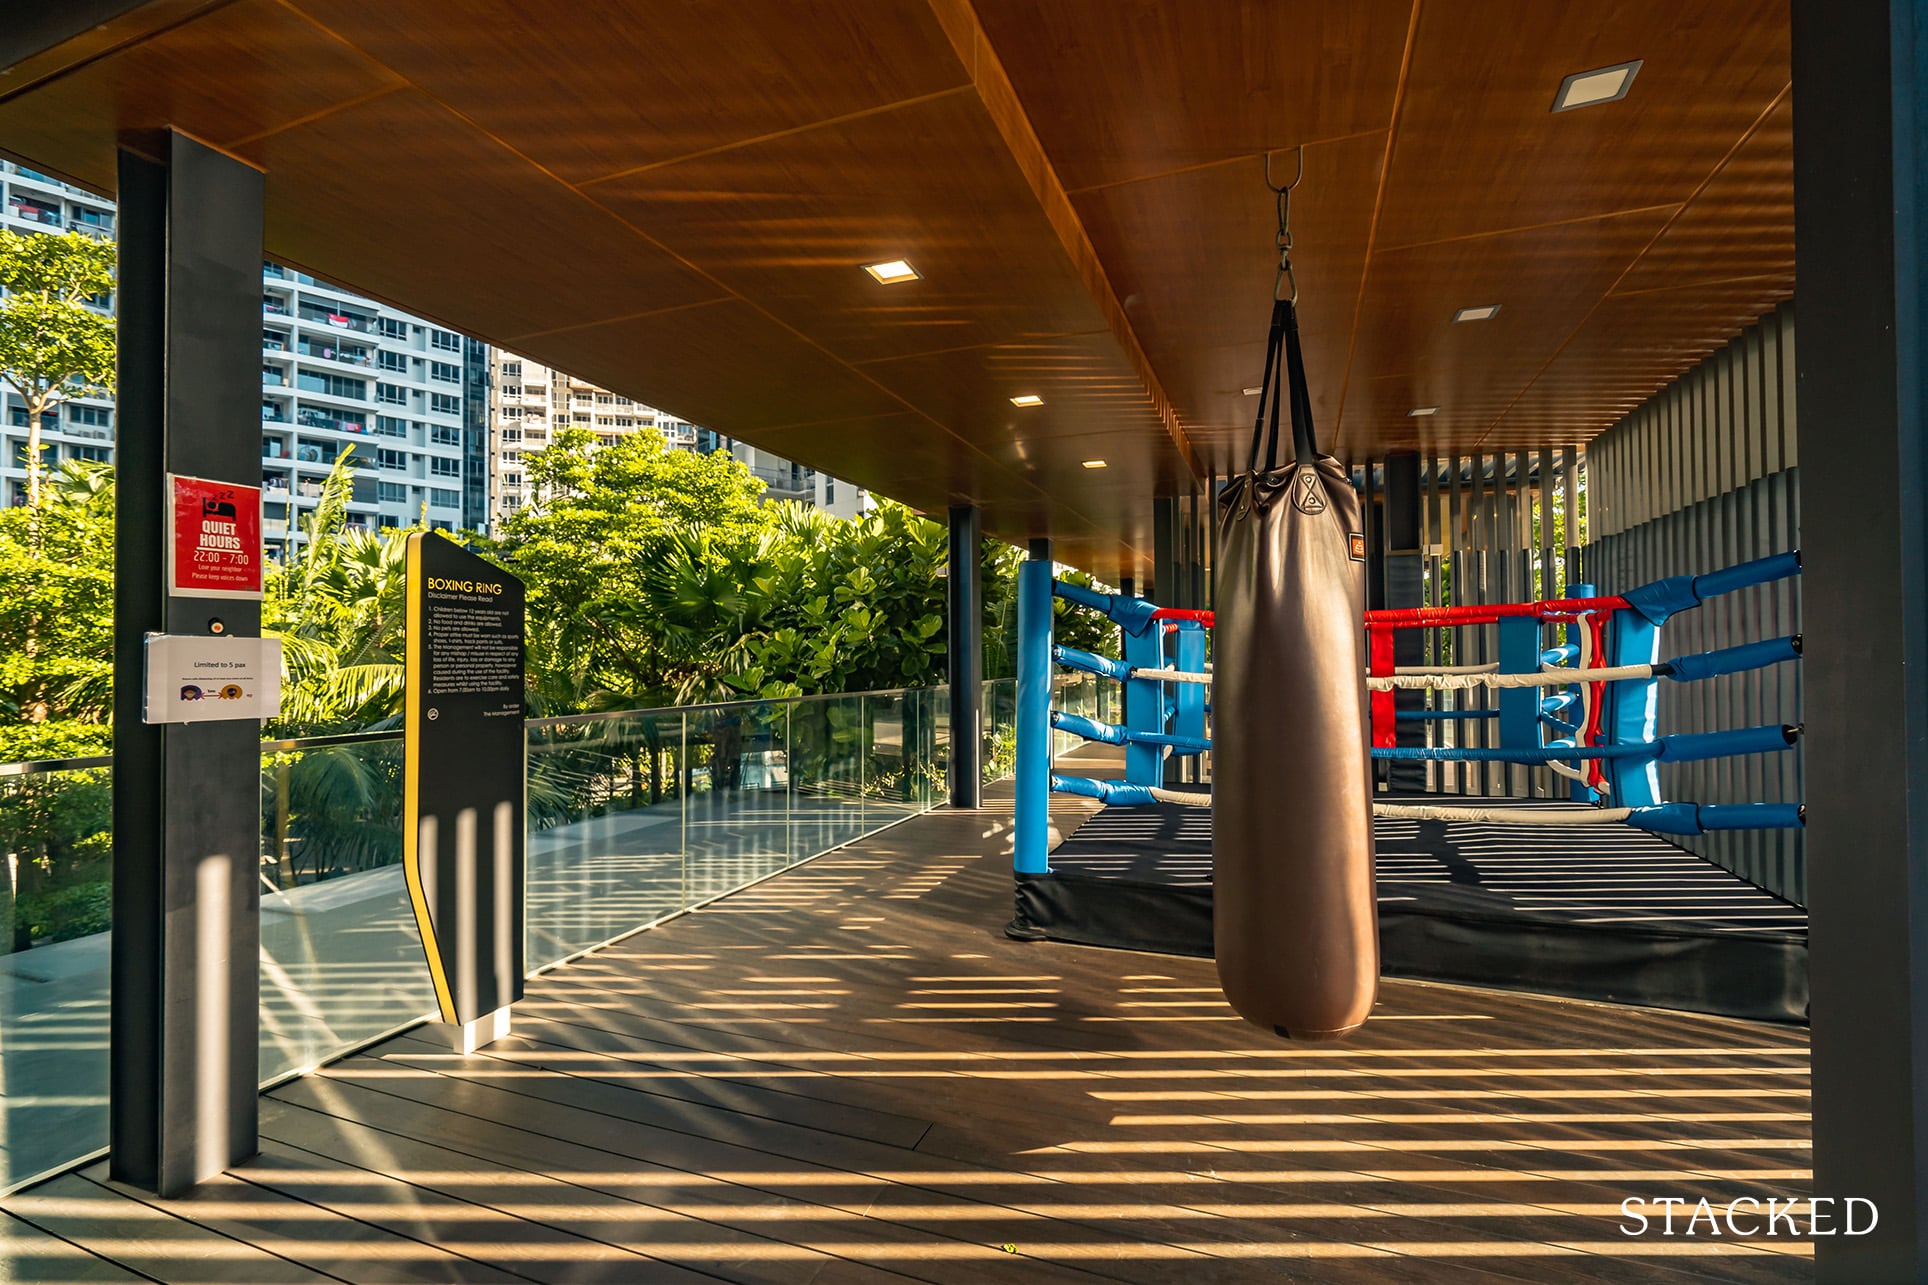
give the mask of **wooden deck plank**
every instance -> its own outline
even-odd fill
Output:
[[[318,1114],[339,1113],[346,1129],[375,1127],[390,1135],[459,1151],[494,1167],[528,1171],[637,1206],[624,1212],[633,1225],[660,1211],[677,1221],[702,1220],[702,1244],[741,1243],[750,1238],[777,1240],[791,1252],[774,1251],[779,1262],[798,1257],[851,1258],[931,1281],[1013,1280],[1090,1281],[1089,1274],[1035,1262],[1016,1263],[948,1238],[940,1242],[887,1220],[860,1217],[822,1198],[833,1182],[806,1170],[800,1173],[769,1156],[746,1156],[749,1168],[685,1169],[633,1154],[623,1130],[592,1125],[586,1141],[552,1127],[553,1115],[496,1100],[479,1115],[459,1108],[477,1106],[476,1093],[456,1094],[453,1107],[435,1100],[444,1090],[426,1082],[440,1077],[417,1077],[384,1092],[347,1082],[340,1085],[290,1084],[286,1100],[312,1106]],[[865,1204],[889,1183],[873,1177],[846,1175],[841,1185]],[[341,1145],[358,1146],[350,1132]]]
[[[545,1076],[498,1087],[472,1071],[402,1068],[385,1059],[350,1059],[316,1077],[329,1083],[370,1089],[489,1122],[513,1120],[523,1129],[619,1155],[633,1164],[646,1161],[691,1175],[721,1175],[744,1186],[771,1179],[836,1216],[839,1235],[878,1241],[869,1258],[897,1266],[889,1256],[893,1246],[914,1260],[949,1255],[971,1260],[970,1272],[951,1279],[1037,1280],[1040,1261],[1019,1262],[958,1239],[940,1220],[905,1224],[861,1215],[853,1225],[849,1207],[826,1197],[850,1186],[873,1189],[956,1167],[905,1149],[883,1148],[858,1140],[764,1121],[748,1127],[740,1116],[683,1105],[681,1110],[635,1100],[639,1095],[567,1076]],[[1067,1242],[1089,1240],[1091,1229],[1067,1225],[1059,1230]],[[876,1198],[872,1189],[852,1198],[861,1210]],[[873,1170],[894,1176],[881,1180]],[[980,1204],[966,1193],[958,1198]]]
[[[99,1256],[85,1248],[54,1235],[11,1214],[0,1214],[0,1282],[39,1285],[93,1285],[100,1282],[136,1282],[148,1279]]]
[[[278,1102],[264,1115],[264,1133],[303,1156],[297,1170],[273,1174],[273,1185],[322,1202],[353,1202],[366,1216],[540,1280],[552,1279],[553,1263],[593,1258],[609,1268],[603,1279],[641,1278],[656,1263],[721,1281],[782,1282],[819,1278],[826,1268],[857,1268],[825,1278],[882,1285],[905,1279],[891,1273],[837,1260],[779,1238],[748,1234],[701,1218],[571,1181],[572,1170],[555,1164],[553,1150],[534,1158],[551,1166],[555,1174],[530,1171],[531,1158],[516,1152],[517,1163],[469,1149],[489,1131],[447,1113],[408,1111],[410,1128],[426,1121],[446,1146],[383,1130],[370,1123]],[[607,1170],[612,1156],[594,1162]]]
[[[1733,1054],[1714,1053],[1694,1055],[1699,1062],[1711,1062],[1719,1066],[1733,1066],[1737,1075],[1707,1082],[1716,1085],[1715,1092],[1724,1094],[1744,1091],[1751,1083],[1742,1072],[1750,1072],[1756,1066],[1761,1055],[1753,1050],[1789,1048],[1799,1053],[1799,1043],[1778,1034],[1765,1045],[1753,1041],[1759,1034],[1759,1028],[1748,1027],[1744,1024],[1732,1023],[1725,1034],[1739,1038],[1749,1052]],[[676,1032],[675,1038],[682,1039],[687,1043],[704,1043],[713,1047],[734,1044],[767,1050],[781,1042],[780,1037],[770,1034],[747,1036],[716,1031],[711,1026],[696,1027],[700,1038],[688,1039],[692,1028],[686,1025],[666,1024],[662,1021],[645,1019],[645,1026],[659,1032],[670,1030]],[[1617,1201],[1623,1193],[1621,1188],[1585,1189],[1567,1191],[1569,1205],[1574,1198],[1592,1197],[1601,1209],[1617,1210]],[[1511,1211],[1516,1217],[1521,1217],[1520,1226],[1512,1234],[1531,1236],[1541,1230],[1531,1224],[1535,1209],[1529,1204],[1514,1205]],[[1568,1092],[1576,1081],[1572,1077],[1573,1068],[1585,1064],[1568,1062],[1549,1070],[1546,1077],[1548,1082],[1566,1084]],[[1575,1005],[1570,1007],[1589,1011],[1600,1019],[1616,1026],[1623,1020],[1625,1011],[1598,1006]],[[1557,1150],[1571,1147],[1570,1140],[1560,1135],[1558,1128],[1559,1120],[1542,1121],[1542,1127],[1553,1129],[1553,1135],[1540,1140],[1545,1146]],[[1534,1090],[1531,1082],[1501,1079],[1502,1088],[1479,1090],[1487,1092],[1516,1092],[1529,1095]],[[1615,1152],[1602,1157],[1594,1157],[1594,1163],[1603,1169],[1624,1170],[1628,1161]],[[1602,1274],[1605,1279],[1628,1279],[1629,1273],[1637,1270],[1634,1265],[1620,1261]],[[797,1036],[804,1043],[823,1044],[807,1035],[799,1035],[800,1030],[820,1034],[824,1029],[822,1025],[793,1027],[785,1032],[785,1036]],[[1677,1087],[1679,1080],[1672,1073],[1673,1067],[1664,1061],[1652,1068],[1652,1073],[1663,1077],[1663,1083],[1670,1078]],[[1466,996],[1453,993],[1455,988],[1413,988],[1432,990],[1437,998],[1463,1002]],[[1342,1121],[1347,1126],[1384,1130],[1388,1124],[1396,1125],[1400,1122]],[[1549,1182],[1558,1183],[1561,1179],[1523,1178],[1514,1187],[1545,1187]],[[930,1150],[935,1146],[941,1146],[945,1135],[941,1125],[919,1149]],[[1480,1157],[1485,1162],[1517,1163],[1514,1152],[1500,1152],[1492,1157]],[[1551,1198],[1543,1190],[1517,1193],[1525,1201],[1546,1201]],[[1632,1120],[1620,1122],[1624,1133],[1628,1126],[1642,1124],[1653,1125],[1658,1123],[1664,1132],[1668,1122],[1663,1119],[1657,1122],[1651,1119],[1644,1121]],[[1366,1199],[1377,1197],[1382,1200],[1387,1199],[1384,1190],[1377,1192],[1368,1191],[1346,1192],[1348,1196]],[[1698,1037],[1696,1043],[1705,1044],[1711,1032],[1707,1029],[1694,1030],[1690,1027],[1683,1033],[1691,1037]],[[1551,1158],[1544,1149],[1522,1152],[1528,1159],[1546,1160]],[[608,1026],[607,1019],[617,1015],[607,1010],[599,1010],[595,1020]],[[1468,1123],[1486,1123],[1481,1114],[1468,1112],[1465,1117]],[[1407,1200],[1395,1207],[1415,1212],[1409,1190]],[[1672,1089],[1663,1087],[1648,1090],[1654,1094],[1671,1095]],[[783,1063],[782,1055],[765,1052],[764,1056],[777,1063]],[[1649,1269],[1672,1275],[1673,1268],[1654,1267]],[[1751,1270],[1738,1269],[1731,1274],[1749,1276],[1754,1274]],[[1143,1069],[1146,1060],[1141,1057],[1133,1060],[1136,1068]],[[1593,1137],[1605,1131],[1597,1128],[1587,1132],[1585,1137]],[[1014,1039],[1022,1039],[1028,1031],[1020,1030],[1012,1033]],[[864,1087],[867,1092],[875,1088],[876,1081],[865,1081]],[[1501,1176],[1493,1172],[1474,1175],[1488,1179]],[[1486,992],[1471,992],[1474,996],[1483,1000],[1488,997]],[[1353,1057],[1343,1059],[1356,1067],[1360,1059]],[[840,1034],[829,1041],[833,1045],[839,1043],[844,1036]],[[1262,1067],[1255,1070],[1248,1069],[1248,1074],[1264,1074]],[[1714,1069],[1703,1065],[1695,1065],[1694,1070]],[[1638,1142],[1633,1138],[1620,1138],[1623,1143]],[[1664,1053],[1676,1051],[1663,1047],[1657,1051]],[[1406,1083],[1420,1083],[1408,1075]],[[1795,1105],[1797,1113],[1804,1103],[1796,1101]],[[1583,1047],[1579,1050],[1591,1054],[1593,1050]],[[1494,1196],[1490,1193],[1487,1198],[1489,1207]],[[1616,1038],[1607,1045],[1611,1047],[1619,1042]],[[1428,1092],[1428,1089],[1412,1090],[1407,1092]],[[1569,1187],[1573,1186],[1569,1177],[1564,1184]],[[1002,1060],[1011,1065],[1017,1065],[1007,1058]],[[984,1081],[967,1079],[966,1082],[979,1083]],[[654,1003],[653,999],[645,999],[642,1003]],[[1408,1157],[1408,1163],[1421,1157]],[[1537,1005],[1544,1011],[1544,1000]],[[1459,1161],[1463,1166],[1466,1160],[1463,1155]],[[1595,1124],[1613,1124],[1611,1120]],[[1057,1105],[1062,1108],[1064,1104],[1061,1098]],[[1634,1176],[1646,1177],[1644,1171]],[[1610,1068],[1625,1071],[1627,1067]],[[1492,1082],[1480,1079],[1481,1084]],[[1539,1042],[1545,1043],[1543,1035]],[[1334,1092],[1345,1092],[1342,1088]],[[1613,1084],[1620,1081],[1608,1080]],[[1601,1047],[1595,1043],[1594,1049]],[[1701,1185],[1708,1185],[1704,1180]]]
[[[305,1200],[258,1181],[258,1177],[300,1165],[301,1159],[267,1139],[261,1153],[225,1175],[199,1184],[186,1196],[168,1201],[107,1179],[105,1163],[90,1166],[82,1175],[107,1191],[136,1200],[157,1211],[269,1251],[292,1262],[325,1263],[331,1273],[364,1285],[395,1285],[418,1282],[470,1285],[512,1285],[529,1280],[456,1255],[429,1239],[399,1235],[336,1206]]]
[[[73,1172],[7,1199],[8,1210],[43,1229],[90,1250],[142,1276],[171,1285],[302,1285],[347,1280],[320,1268],[291,1261],[264,1248],[225,1235],[191,1219],[169,1213]]]
[[[1115,1218],[1129,1208],[1139,1235],[1180,1235],[1246,1241],[1269,1234],[1255,1219],[1279,1208],[1277,1194],[1260,1190],[1245,1200],[1253,1210],[1249,1216],[1240,1209],[1241,1199],[1223,1188],[1203,1199],[1198,1181],[1179,1184],[1135,1182],[1129,1193],[1129,1204],[1121,1204],[1115,1192],[1056,1185],[1046,1191],[1012,1173],[1010,1182],[996,1188],[974,1187],[975,1192],[1028,1218],[1051,1218],[1081,1209],[1108,1209]],[[1406,1234],[1427,1235],[1424,1202],[1410,1184],[1360,1176],[1346,1186],[1332,1185],[1321,1190],[1319,1200],[1294,1207],[1297,1217],[1318,1220],[1318,1235],[1356,1240],[1355,1232],[1387,1233],[1381,1206],[1396,1208]],[[1511,1204],[1494,1205],[1501,1198],[1488,1191],[1482,1203],[1483,1217],[1501,1209],[1516,1221],[1508,1235],[1531,1236],[1533,1219],[1551,1217],[1553,1212],[1532,1204],[1530,1191],[1523,1198],[1505,1197]],[[939,1148],[934,1153],[1010,1169],[1012,1157],[973,1147],[967,1153]],[[489,1051],[519,1065],[537,1065],[542,1056],[520,1046],[508,1052]],[[600,1063],[564,1062],[566,1073],[595,1076],[605,1069]],[[1612,1207],[1605,1193],[1564,1193],[1569,1201],[1585,1194]],[[1436,1192],[1439,1202],[1466,1201],[1459,1193]],[[1431,1226],[1431,1236],[1450,1234],[1450,1226]],[[1346,1218],[1372,1219],[1348,1230]],[[1377,1121],[1352,1116],[1345,1121],[1377,1125]],[[1616,1267],[1612,1279],[1627,1279],[1625,1267]],[[618,1060],[610,1065],[620,1068],[635,1064]],[[919,1150],[933,1152],[928,1140]]]
[[[252,1208],[150,1206],[133,1239],[158,1245],[176,1223],[200,1232],[196,1247],[259,1242],[318,1271],[350,1276],[379,1259],[389,1279],[429,1279],[467,1263],[485,1280],[733,1280],[751,1285],[1020,1282],[1473,1281],[1773,1281],[1810,1276],[1805,1244],[1621,1237],[1619,1202],[1625,1195],[1804,1195],[1810,1187],[1806,1032],[1714,1018],[1417,983],[1386,982],[1373,1022],[1342,1046],[1293,1046],[1243,1024],[1222,1004],[1211,962],[1007,940],[1009,797],[995,793],[984,811],[924,816],[531,981],[511,1039],[466,1058],[423,1031],[279,1088],[263,1103],[264,1156],[229,1179],[261,1197]],[[49,1229],[125,1250],[104,1221]],[[183,1279],[254,1279],[217,1261]],[[1070,830],[1084,812],[1065,806],[1053,822]]]
[[[823,1130],[885,1144],[912,1147],[928,1132],[932,1122],[904,1111],[887,1111],[856,1103],[836,1103],[802,1095],[781,1093],[739,1083],[688,1080],[638,1089],[703,1107],[734,1112],[750,1117]],[[449,1054],[448,1042],[432,1038],[411,1038],[404,1036],[383,1048],[388,1057],[401,1060],[413,1049],[424,1060]],[[537,1065],[540,1048],[518,1032],[490,1047],[491,1057]],[[518,1058],[513,1055],[527,1050],[530,1058]]]

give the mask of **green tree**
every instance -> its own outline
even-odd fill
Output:
[[[674,701],[701,687],[689,677],[688,635],[673,634],[645,603],[644,571],[682,540],[735,551],[770,529],[775,515],[761,501],[762,488],[747,468],[724,451],[707,456],[669,449],[660,434],[642,430],[604,446],[587,430],[564,430],[551,446],[530,456],[525,464],[536,501],[505,520],[499,538],[485,552],[522,577],[529,587],[529,653],[533,706],[542,713]]]
[[[113,473],[105,464],[69,463],[53,476],[40,509],[0,508],[0,713],[16,726],[0,729],[0,753],[10,759],[45,755],[9,751],[7,742],[47,735],[19,729],[53,720],[75,720],[100,727],[111,713],[114,515]]]
[[[351,448],[344,450],[322,485],[317,507],[302,521],[307,540],[266,576],[263,616],[264,632],[281,638],[288,677],[276,730],[286,737],[382,728],[399,717],[404,678],[405,564],[407,529],[367,530],[349,526],[347,509],[356,467]]]
[[[111,470],[102,465],[68,464],[52,477],[41,510],[0,509],[0,761],[78,758],[110,754],[114,512]],[[107,926],[111,811],[106,768],[38,774],[8,780],[0,790],[0,832],[15,863],[11,891],[0,884],[0,951],[99,931]]]
[[[0,231],[0,284],[8,293],[0,302],[0,379],[18,391],[26,406],[28,437],[26,449],[29,509],[38,510],[41,497],[41,417],[71,397],[112,393],[115,373],[115,325],[104,309],[89,304],[113,289],[115,246],[77,231],[58,235]]]

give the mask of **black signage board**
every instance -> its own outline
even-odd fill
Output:
[[[406,551],[407,598],[404,815],[404,861],[407,884],[442,1017],[448,1023],[470,1023],[523,996],[523,891],[525,851],[524,586],[519,579],[433,532],[410,535]]]

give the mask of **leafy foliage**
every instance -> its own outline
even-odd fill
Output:
[[[644,574],[654,556],[681,540],[715,540],[731,546],[769,530],[772,515],[759,503],[762,489],[746,467],[722,451],[710,456],[671,450],[657,433],[637,432],[604,447],[587,430],[564,430],[551,447],[527,457],[525,465],[536,502],[505,520],[499,540],[481,550],[518,574],[529,586],[529,667],[532,675],[531,708],[539,713],[666,703],[702,686],[703,661],[683,654],[684,636],[664,635],[640,609]]]
[[[94,753],[106,737],[78,731],[52,731],[52,720],[72,719],[96,729],[109,718],[111,697],[113,589],[113,485],[111,468],[99,464],[68,463],[53,477],[40,510],[0,509],[0,715],[0,751],[10,759],[63,756],[62,738],[79,737],[89,745],[74,753]]]
[[[40,435],[43,415],[71,397],[112,393],[115,373],[114,322],[104,309],[87,305],[113,289],[115,246],[78,231],[55,235],[0,230],[0,284],[8,293],[0,302],[0,380],[14,387],[25,403],[29,434],[27,446],[29,508],[40,506]]]
[[[532,705],[544,713],[878,689],[941,683],[949,640],[946,613],[947,535],[942,527],[890,502],[857,519],[838,519],[802,505],[758,505],[760,486],[742,465],[722,451],[707,458],[668,450],[652,434],[636,434],[611,447],[592,449],[593,437],[578,432],[529,458],[529,471],[545,499],[509,519],[493,552],[531,586]],[[1015,550],[987,543],[982,556],[987,677],[1009,675],[1015,632]],[[1085,612],[1059,617],[1066,642],[1098,651],[1115,651],[1114,632]]]
[[[541,503],[508,519],[499,539],[467,541],[528,583],[529,708],[540,714],[927,686],[945,680],[947,540],[944,529],[893,503],[852,521],[761,500],[761,485],[727,452],[705,457],[670,450],[651,432],[605,447],[578,431],[527,461]],[[788,789],[836,797],[859,781],[875,796],[913,798],[937,769],[918,752],[938,707],[933,699],[851,701],[816,701],[783,715],[773,706],[733,706],[706,714],[687,737],[681,715],[549,727],[531,759],[530,812],[536,826],[743,784],[744,772],[776,772],[770,750],[782,725]],[[0,510],[0,759],[66,758],[110,753],[114,516],[111,468],[70,464],[53,477],[39,510]],[[325,482],[301,544],[267,574],[263,629],[281,638],[289,674],[274,737],[389,730],[399,722],[403,685],[405,530],[366,531],[348,521],[356,462],[346,451]],[[263,874],[280,888],[390,864],[399,858],[400,745],[389,739],[270,754],[262,774]],[[111,817],[104,769],[79,769],[0,784],[0,826],[20,860],[15,942],[58,939],[103,925]],[[1013,652],[1017,551],[989,542],[981,549],[986,677],[1008,676]],[[1115,631],[1089,612],[1060,614],[1060,638],[1090,651],[1115,652]],[[895,723],[884,754],[863,714]]]
[[[398,720],[404,680],[403,647],[406,530],[369,531],[347,526],[347,502],[352,493],[355,461],[345,450],[323,483],[316,509],[303,520],[308,542],[267,575],[263,605],[263,631],[281,639],[288,677],[276,733],[289,737],[390,727]]]

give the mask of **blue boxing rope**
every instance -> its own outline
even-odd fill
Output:
[[[1707,600],[1746,588],[1798,576],[1802,569],[1800,553],[1796,550],[1743,563],[1703,575],[1670,577],[1641,586],[1621,595],[1631,608],[1654,625],[1662,624],[1672,615],[1698,606]]]
[[[1644,742],[1588,747],[1555,744],[1538,747],[1372,747],[1372,759],[1396,761],[1487,762],[1532,766],[1553,762],[1647,758],[1657,762],[1685,762],[1785,750],[1797,742],[1801,729],[1790,725],[1766,725],[1757,727],[1702,733],[1675,734]]]
[[[1120,681],[1132,678],[1132,666],[1126,661],[1106,657],[1080,649],[1054,644],[1051,649],[1051,657],[1054,662],[1063,667],[1090,673]]]
[[[1144,732],[1060,711],[1051,711],[1050,720],[1051,727],[1088,740],[1114,745],[1141,744],[1168,747],[1182,754],[1206,753],[1211,748],[1209,740],[1176,734]]]
[[[1372,747],[1371,758],[1384,761],[1484,762],[1531,766],[1553,762],[1645,758],[1661,762],[1685,762],[1785,750],[1797,742],[1802,729],[1789,725],[1767,725],[1703,733],[1677,734],[1639,743],[1587,747],[1557,743],[1536,747]],[[1163,733],[1147,733],[1059,711],[1051,711],[1050,726],[1091,741],[1114,745],[1144,744],[1167,747],[1186,754],[1209,752],[1212,743],[1206,739]],[[1465,711],[1485,716],[1489,711]]]
[[[1799,742],[1801,727],[1776,725],[1656,736],[1654,695],[1659,679],[1686,684],[1800,660],[1803,642],[1798,634],[1660,660],[1659,625],[1711,598],[1801,574],[1798,551],[1749,562],[1705,575],[1665,578],[1626,593],[1602,655],[1579,643],[1516,646],[1499,664],[1439,669],[1398,669],[1369,679],[1370,688],[1497,689],[1514,722],[1510,733],[1502,709],[1398,710],[1397,720],[1445,727],[1501,719],[1500,746],[1370,747],[1373,760],[1541,765],[1576,780],[1595,806],[1513,808],[1457,804],[1375,803],[1375,817],[1393,819],[1560,825],[1622,823],[1659,835],[1694,835],[1723,830],[1797,828],[1805,824],[1802,804],[1701,804],[1660,800],[1655,765],[1784,751]],[[1178,804],[1209,806],[1211,796],[1162,786],[1166,756],[1210,753],[1205,717],[1212,679],[1195,613],[1163,612],[1154,602],[1055,580],[1049,563],[1025,563],[1019,571],[1017,872],[1021,875],[1049,874],[1047,797],[1055,791],[1119,806]],[[1116,724],[1050,709],[1053,664],[1123,683],[1128,696],[1123,723]],[[1103,614],[1123,630],[1124,660],[1057,644],[1052,636],[1053,597]],[[1126,781],[1056,776],[1051,770],[1051,731],[1127,749]],[[1578,685],[1605,684],[1605,744],[1577,745],[1590,715]],[[1567,764],[1602,762],[1606,780],[1590,789]],[[1176,654],[1166,651],[1166,633],[1176,638]]]
[[[1075,604],[1099,611],[1131,634],[1142,634],[1151,625],[1158,606],[1149,600],[1121,595],[1108,594],[1053,578],[1051,589],[1053,595]]]

